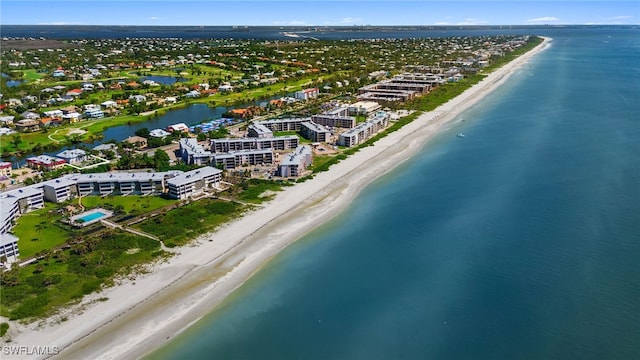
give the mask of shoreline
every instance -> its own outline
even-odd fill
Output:
[[[280,251],[312,230],[345,210],[362,189],[376,179],[386,174],[413,156],[433,137],[437,135],[461,113],[473,106],[501,85],[529,59],[548,47],[550,39],[545,37],[541,44],[491,73],[481,81],[433,111],[424,113],[412,122],[334,165],[328,171],[317,174],[313,179],[293,186],[280,193],[262,208],[250,212],[212,233],[201,236],[190,245],[178,249],[179,254],[163,263],[156,264],[148,274],[130,278],[118,285],[87,297],[80,306],[75,305],[46,321],[11,328],[12,342],[6,346],[25,347],[47,346],[59,348],[61,353],[53,358],[138,358],[158,349],[176,335],[209,313]],[[66,315],[70,318],[65,321],[57,321]],[[97,301],[106,296],[108,301]]]

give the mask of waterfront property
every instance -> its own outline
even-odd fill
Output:
[[[278,175],[282,177],[298,177],[312,162],[312,151],[310,146],[306,145],[302,145],[297,147],[293,153],[285,155],[285,156],[278,168]]]
[[[338,141],[338,145],[349,147],[355,146],[365,141],[373,135],[387,126],[389,121],[389,116],[384,112],[379,112],[374,117],[359,125],[339,135]]]
[[[302,123],[310,121],[310,118],[284,118],[280,119],[273,119],[256,122],[256,124],[260,124],[268,128],[273,132],[294,131],[300,131]]]
[[[353,116],[360,115],[368,115],[373,113],[381,109],[381,105],[376,102],[372,101],[359,101],[348,106],[348,111],[349,115]]]
[[[337,107],[321,114],[314,115],[311,117],[311,121],[317,124],[329,127],[352,128],[356,126],[356,118],[354,117],[348,116],[349,111],[349,107]]]
[[[273,149],[252,149],[248,150],[239,150],[213,154],[212,161],[211,163],[224,169],[232,169],[247,165],[259,165],[272,164],[274,160]]]
[[[18,217],[22,214],[44,207],[44,201],[59,203],[81,196],[95,195],[102,196],[113,195],[117,196],[138,195],[161,195],[167,193],[170,197],[182,199],[192,195],[203,189],[212,187],[217,188],[222,178],[222,171],[212,167],[204,167],[186,172],[175,170],[164,172],[122,172],[83,174],[68,174],[59,178],[9,191],[0,193],[0,236],[10,233]],[[85,226],[90,221],[94,220],[92,216],[83,218]]]
[[[211,167],[204,167],[199,169],[193,170],[179,175],[167,180],[168,196],[175,199],[185,199],[209,188],[216,188],[222,180],[222,170]]]
[[[85,151],[81,149],[70,149],[61,152],[56,155],[59,158],[64,159],[67,163],[71,164],[75,164],[83,162],[86,158],[86,156],[87,156]]]
[[[113,212],[105,209],[100,208],[96,208],[73,216],[69,219],[72,225],[79,227],[85,227],[89,225],[99,221],[113,216]]]
[[[9,262],[13,262],[17,260],[19,256],[18,243],[18,237],[8,233],[0,233],[0,268],[4,266],[4,263]]]
[[[380,101],[406,101],[427,93],[435,86],[441,83],[441,79],[431,74],[404,74],[396,76],[391,79],[383,80],[377,83],[361,87],[358,91],[357,100]]]
[[[260,150],[264,149],[283,150],[294,149],[298,146],[299,142],[298,136],[292,135],[286,136],[268,138],[231,138],[211,139],[211,150],[213,153],[237,151],[240,150]]]
[[[313,142],[328,142],[331,135],[331,132],[325,127],[321,125],[317,124],[313,122],[305,122],[301,124],[301,135],[307,139],[311,140]]]

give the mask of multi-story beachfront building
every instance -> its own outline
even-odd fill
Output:
[[[76,182],[77,189],[77,194],[81,196],[94,195],[98,195],[102,196],[109,195],[158,195],[163,193],[166,179],[176,176],[183,172],[178,171],[171,171],[167,172],[136,172],[132,173],[128,172],[100,173],[91,174],[73,175],[65,178]]]
[[[329,127],[352,128],[356,126],[356,118],[354,117],[348,116],[349,111],[349,107],[337,107],[321,114],[314,115],[311,117],[311,121],[317,124]]]
[[[312,162],[312,151],[310,146],[302,145],[298,147],[293,153],[285,155],[285,157],[282,161],[278,168],[278,175],[282,177],[298,177]]]
[[[264,149],[283,150],[293,149],[297,147],[300,139],[294,135],[289,136],[285,136],[269,138],[233,138],[211,139],[211,151],[214,153],[226,152],[242,150],[260,150]]]
[[[216,187],[222,181],[222,170],[211,167],[204,167],[184,173],[167,180],[166,183],[168,190],[168,196],[175,199],[185,199],[209,188]]]
[[[311,122],[305,122],[301,124],[301,131],[302,136],[314,142],[328,142],[331,135],[331,132],[325,127],[321,125]]]
[[[0,268],[4,267],[4,261],[11,262],[16,261],[19,255],[18,244],[18,238],[10,233],[0,233]]]
[[[217,187],[222,178],[222,171],[212,167],[204,167],[184,173],[180,171],[156,172],[123,172],[84,174],[69,174],[56,179],[9,191],[0,193],[0,237],[8,235],[2,239],[15,239],[13,235],[9,234],[16,220],[20,215],[33,210],[43,208],[45,199],[51,202],[60,203],[78,196],[97,195],[101,196],[110,195],[160,195],[167,191],[171,182],[174,187],[172,198],[183,198],[207,187]],[[11,242],[2,243],[8,254],[11,250],[17,257],[17,237],[15,250]],[[0,263],[2,254],[0,248]]]
[[[223,153],[215,153],[213,156],[212,163],[216,166],[221,167],[224,169],[234,169],[234,168],[246,165],[259,165],[272,164],[274,160],[273,151],[272,149],[257,149],[255,150],[240,150]]]
[[[384,112],[379,112],[372,118],[363,123],[360,124],[354,128],[347,131],[339,135],[338,145],[349,147],[357,145],[365,141],[374,134],[387,126],[389,121],[389,116]]]
[[[310,121],[310,118],[284,118],[280,119],[273,119],[256,122],[256,124],[260,124],[268,128],[273,132],[292,131],[299,131],[302,123]]]
[[[348,111],[349,115],[353,116],[360,115],[368,115],[377,111],[382,107],[377,102],[371,101],[359,101],[348,106]]]
[[[364,86],[358,90],[357,100],[384,101],[405,101],[410,100],[420,95],[428,93],[434,86],[438,84],[438,79],[430,74],[402,74],[390,79],[381,81],[374,84]]]

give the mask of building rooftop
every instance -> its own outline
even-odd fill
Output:
[[[170,186],[180,186],[192,183],[203,179],[210,176],[222,173],[222,170],[212,167],[208,166],[186,172],[167,180],[167,184]]]

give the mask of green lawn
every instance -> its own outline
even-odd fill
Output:
[[[175,200],[166,199],[158,196],[145,196],[145,197],[134,195],[129,196],[109,196],[105,197],[95,196],[82,197],[82,205],[87,209],[98,207],[114,208],[119,205],[122,206],[124,211],[128,213],[135,212],[149,212],[175,203]]]
[[[42,73],[38,73],[37,70],[33,69],[26,69],[28,70],[24,70],[24,79],[28,81],[31,81],[40,79],[46,76],[48,74]]]
[[[28,258],[43,250],[47,250],[53,248],[66,242],[70,236],[69,232],[57,226],[56,223],[61,219],[61,215],[55,212],[51,212],[59,206],[49,203],[45,203],[45,208],[24,214],[18,218],[16,227],[13,229],[13,233],[19,238],[18,245],[21,259]]]

